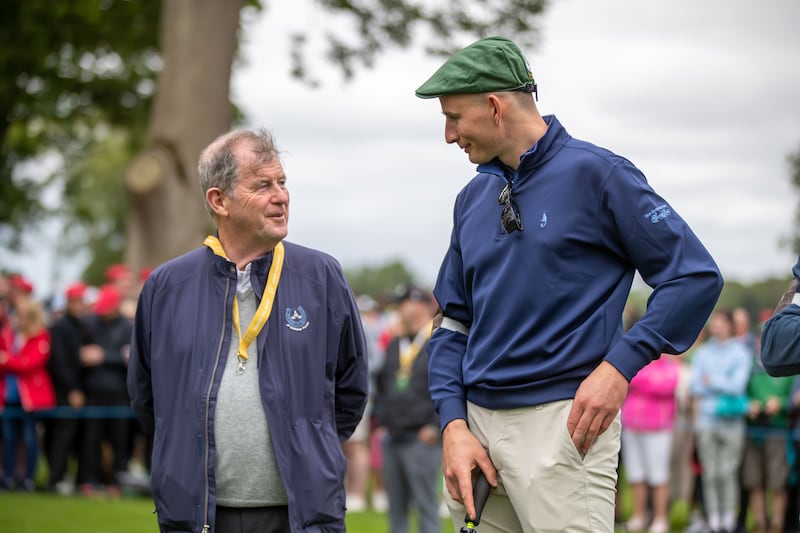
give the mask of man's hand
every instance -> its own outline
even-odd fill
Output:
[[[70,390],[67,397],[67,401],[70,406],[74,408],[82,408],[85,404],[85,395],[81,390],[75,389],[74,390]]]
[[[418,430],[417,438],[421,443],[429,445],[433,445],[438,443],[440,439],[440,434],[438,426],[429,425],[425,425]]]
[[[751,400],[749,403],[748,413],[748,417],[754,421],[761,413],[761,406],[759,400]]]
[[[609,363],[603,361],[581,384],[576,393],[567,423],[567,429],[577,449],[582,456],[586,455],[597,437],[609,427],[619,411],[627,393],[628,387],[628,381],[620,372]]]
[[[469,430],[465,420],[457,419],[450,422],[445,428],[443,434],[443,470],[447,489],[451,497],[465,506],[467,513],[472,519],[476,519],[472,490],[472,470],[477,467],[481,469],[492,487],[497,487],[497,473],[486,452],[477,439]]]
[[[767,399],[764,410],[766,414],[772,416],[778,414],[781,410],[781,402],[779,398],[774,396],[772,396]]]
[[[81,347],[79,352],[80,356],[80,360],[83,366],[96,366],[101,364],[105,358],[105,354],[103,348],[96,344],[90,344]]]

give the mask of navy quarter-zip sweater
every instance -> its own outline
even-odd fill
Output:
[[[434,292],[445,316],[469,328],[468,334],[444,328],[436,329],[429,344],[429,383],[443,429],[452,419],[466,418],[466,401],[491,409],[517,408],[572,398],[581,382],[605,359],[629,380],[660,353],[680,353],[691,347],[716,302],[724,282],[712,257],[677,212],[649,186],[643,174],[627,160],[604,149],[571,137],[554,116],[545,116],[549,128],[535,146],[522,156],[516,174],[497,160],[478,166],[478,173],[457,195],[450,246],[442,262]],[[643,318],[623,335],[622,316],[636,269],[653,291]],[[506,234],[501,225],[498,195],[510,178],[525,230]]]

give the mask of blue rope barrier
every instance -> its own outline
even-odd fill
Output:
[[[25,417],[67,419],[100,419],[123,418],[135,418],[135,411],[129,406],[87,406],[80,408],[75,408],[67,406],[54,407],[54,408],[38,410],[31,412],[26,411],[19,407],[8,407],[0,411],[0,418],[21,418]]]

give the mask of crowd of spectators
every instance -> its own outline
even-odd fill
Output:
[[[754,328],[746,309],[738,308],[733,310],[717,309],[711,316],[705,329],[692,348],[682,356],[663,355],[639,372],[632,381],[622,412],[621,482],[632,487],[633,510],[628,514],[619,509],[618,520],[626,530],[658,533],[672,530],[670,511],[679,503],[690,512],[686,532],[737,532],[752,531],[763,533],[798,531],[798,487],[800,483],[800,462],[797,457],[800,428],[800,378],[769,376],[761,365],[759,339],[760,327],[771,315],[765,310]]]
[[[800,379],[768,376],[759,360],[760,325],[770,317],[766,311],[754,327],[745,309],[716,310],[694,347],[683,356],[662,355],[633,378],[622,412],[622,445],[620,457],[620,484],[626,484],[631,493],[631,509],[618,511],[618,522],[629,531],[669,532],[670,511],[680,501],[690,510],[687,531],[796,531],[800,480]],[[49,490],[64,494],[107,494],[115,498],[136,475],[146,476],[150,448],[129,407],[125,379],[132,320],[138,292],[148,272],[136,276],[121,264],[107,268],[105,283],[97,289],[76,281],[48,305],[35,299],[33,282],[18,274],[0,276],[0,400],[2,464],[0,490]],[[383,455],[387,437],[386,422],[371,400],[363,421],[351,439],[343,444],[348,461],[347,506],[350,511],[390,512],[384,484]],[[378,302],[363,294],[358,300],[368,344],[371,379],[377,384],[389,348],[404,332],[393,301]]]
[[[107,269],[105,283],[96,289],[78,281],[71,284],[56,299],[46,302],[36,300],[33,282],[20,274],[0,275],[0,403],[2,419],[0,442],[3,452],[2,489],[33,491],[40,487],[67,495],[77,490],[84,495],[106,493],[114,497],[120,496],[123,484],[134,474],[146,471],[147,444],[130,409],[125,381],[132,320],[138,289],[148,272],[142,272],[138,280],[125,265],[112,265]]]

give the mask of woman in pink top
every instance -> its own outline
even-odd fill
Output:
[[[622,434],[622,460],[625,467],[627,481],[631,485],[633,498],[633,515],[627,524],[628,531],[643,531],[647,525],[646,508],[649,490],[652,491],[653,519],[649,529],[650,533],[665,533],[669,531],[668,508],[670,490],[669,483],[669,466],[673,427],[676,413],[676,398],[675,394],[679,373],[679,363],[673,356],[665,354],[641,370],[630,382],[628,393],[621,410]]]

